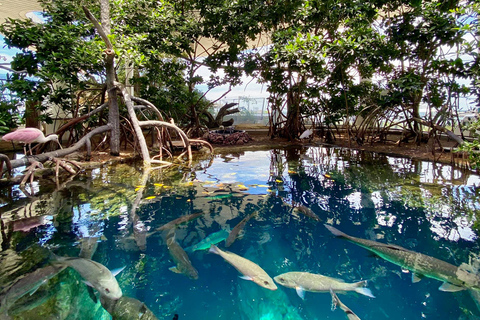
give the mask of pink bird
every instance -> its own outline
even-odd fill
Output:
[[[32,156],[31,144],[36,142],[37,143],[45,143],[49,141],[54,141],[58,143],[61,149],[63,148],[60,143],[56,134],[52,134],[45,137],[42,131],[36,128],[32,128],[28,127],[30,128],[19,129],[13,132],[6,134],[1,138],[6,141],[19,142],[29,146],[30,154]],[[24,145],[24,152],[26,156],[26,150]]]

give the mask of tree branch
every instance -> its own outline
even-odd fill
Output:
[[[66,155],[70,154],[78,150],[84,146],[89,144],[91,138],[95,135],[102,133],[111,129],[110,125],[105,125],[100,127],[96,128],[87,134],[75,144],[68,148],[57,150],[51,152],[43,153],[39,155],[25,157],[20,159],[12,160],[11,163],[12,168],[15,168],[28,165],[30,164],[30,159],[33,159],[42,163],[52,158],[57,157],[62,157]]]
[[[432,123],[426,121],[418,118],[413,117],[412,119],[417,122],[425,126],[427,126],[434,129],[444,133],[448,135],[449,137],[455,141],[460,145],[464,144],[464,140],[459,137],[451,131],[439,125]]]
[[[103,28],[98,21],[88,9],[84,6],[82,6],[84,12],[86,16],[92,23],[95,27],[100,36],[103,40],[107,46],[107,50],[109,50],[113,51],[113,46]]]

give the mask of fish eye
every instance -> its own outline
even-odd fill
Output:
[[[283,278],[279,278],[280,283],[281,282],[285,282],[285,279]]]
[[[269,282],[268,281],[264,281],[265,286],[266,285],[269,285]]]
[[[110,290],[107,288],[105,288],[105,291],[108,293],[110,293]]]

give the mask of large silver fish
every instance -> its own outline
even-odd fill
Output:
[[[330,291],[332,298],[332,306],[334,307],[339,306],[341,310],[343,310],[345,313],[347,317],[347,319],[352,320],[360,320],[360,318],[347,306],[341,302],[337,295],[335,293],[331,288]]]
[[[166,243],[167,247],[172,258],[177,265],[168,269],[174,272],[183,274],[192,279],[198,279],[198,272],[193,266],[187,254],[183,248],[179,245],[175,239],[174,229],[164,233],[164,239]]]
[[[342,238],[346,239],[374,253],[380,257],[386,260],[412,272],[412,278],[413,282],[417,282],[421,280],[421,276],[432,278],[444,282],[438,289],[442,291],[455,292],[469,288],[480,289],[480,277],[476,274],[465,269],[427,255],[412,251],[396,245],[380,243],[378,242],[350,236],[329,225],[325,224],[326,228],[336,236]]]
[[[225,242],[225,246],[228,247],[233,244],[234,240],[235,241],[239,234],[244,228],[247,222],[256,215],[258,214],[257,210],[240,221],[230,232]]]
[[[374,296],[368,288],[365,289],[366,281],[361,281],[353,283],[347,283],[342,280],[329,277],[323,275],[304,272],[288,272],[277,276],[273,279],[278,283],[289,288],[294,288],[299,296],[304,300],[305,291],[314,292],[329,292],[331,288],[336,292],[342,292],[353,291],[374,298]]]
[[[28,293],[32,294],[42,285],[46,283],[50,279],[66,268],[65,266],[50,265],[38,269],[24,276],[18,280],[0,296],[0,314],[6,314],[7,310],[19,299]]]
[[[91,286],[100,292],[100,294],[114,300],[118,299],[122,296],[122,292],[116,279],[115,276],[125,268],[117,269],[112,272],[103,265],[90,259],[78,258],[57,257],[55,263],[66,265],[74,269],[83,277],[87,284]]]
[[[272,278],[259,266],[255,263],[247,259],[233,253],[227,251],[223,251],[219,249],[219,248],[212,244],[209,250],[211,252],[221,256],[225,260],[229,263],[243,275],[241,278],[246,280],[250,280],[262,287],[271,290],[277,290],[277,287],[274,282]]]

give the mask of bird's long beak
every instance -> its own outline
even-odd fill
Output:
[[[63,148],[59,141],[57,141],[58,145],[59,145],[60,149],[64,149]]]

